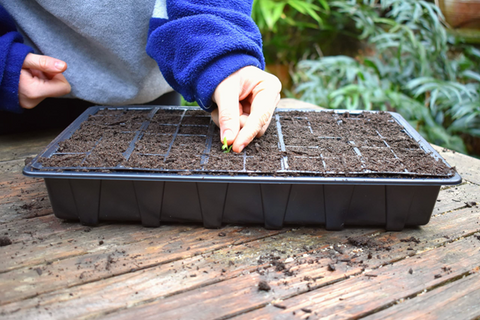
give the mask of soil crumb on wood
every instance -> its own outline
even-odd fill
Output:
[[[12,242],[10,238],[6,236],[1,236],[0,239],[0,247],[7,246],[12,244]]]
[[[468,207],[473,207],[477,205],[478,204],[474,201],[468,201],[470,202],[465,202],[465,205]]]
[[[261,280],[258,284],[258,291],[270,291],[271,289],[270,285],[264,280]]]
[[[350,244],[357,247],[361,247],[370,249],[376,251],[390,250],[392,248],[391,247],[384,244],[377,240],[376,239],[365,236],[355,236],[353,237],[348,237],[347,239]]]
[[[412,236],[412,237],[406,239],[402,239],[399,241],[404,242],[413,242],[417,244],[421,243],[420,242],[420,240]]]

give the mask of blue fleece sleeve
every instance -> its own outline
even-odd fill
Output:
[[[23,37],[17,32],[15,24],[13,20],[4,8],[0,5],[0,110],[5,110],[18,113],[22,111],[18,98],[18,92],[20,72],[26,55],[30,52],[34,52],[31,48],[23,44]]]
[[[168,83],[188,101],[196,100],[201,107],[207,111],[213,111],[216,106],[212,101],[212,96],[215,89],[220,82],[234,72],[246,66],[254,66],[264,69],[265,65],[262,49],[262,39],[258,28],[250,16],[252,4],[252,0],[167,0],[167,9],[168,19],[152,18],[150,22],[149,38],[147,44],[147,53],[156,60],[164,77]]]

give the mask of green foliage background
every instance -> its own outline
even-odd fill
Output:
[[[480,137],[480,73],[480,51],[474,47],[463,43],[449,35],[442,21],[442,13],[432,2],[413,0],[353,0],[337,1],[315,0],[255,0],[252,16],[260,27],[264,38],[264,52],[268,63],[291,64],[295,86],[286,94],[328,108],[380,110],[399,111],[429,142],[468,154],[464,137]]]

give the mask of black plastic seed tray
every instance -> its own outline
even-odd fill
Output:
[[[331,230],[338,230],[346,226],[382,226],[388,230],[401,230],[406,226],[416,226],[428,223],[441,186],[458,184],[462,179],[445,161],[399,114],[391,113],[388,121],[396,128],[389,136],[374,127],[375,120],[365,119],[365,115],[376,115],[376,112],[347,111],[277,110],[265,137],[253,142],[240,154],[222,154],[217,129],[207,114],[197,108],[183,107],[93,107],[88,109],[66,129],[42,152],[24,168],[24,175],[44,178],[55,215],[60,219],[77,220],[86,225],[94,225],[102,221],[140,221],[145,226],[153,227],[165,222],[201,222],[206,228],[219,228],[223,223],[244,224],[262,224],[267,228],[276,229],[288,225],[322,225]],[[405,154],[421,156],[420,160],[433,164],[440,163],[448,170],[419,171],[416,166],[402,161]],[[345,123],[357,124],[358,130],[375,136],[364,139],[362,135],[351,138],[352,130],[344,131]],[[84,137],[78,135],[93,122],[102,124],[101,130],[94,130]],[[175,152],[192,166],[178,168],[171,156]],[[323,112],[324,120],[313,121],[314,115]],[[312,137],[308,145],[302,145],[301,137]],[[397,140],[401,142],[398,150],[390,145]],[[76,150],[68,142],[78,140]],[[327,123],[333,123],[333,128],[323,130]],[[292,124],[296,126],[294,130],[287,130]],[[265,164],[271,160],[275,166]],[[336,157],[330,153],[336,149]],[[107,146],[114,140],[114,146]]]

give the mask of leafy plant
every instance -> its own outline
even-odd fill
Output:
[[[232,147],[232,145],[229,146],[227,142],[227,138],[225,136],[224,138],[222,148],[222,149],[224,153],[229,153],[231,151]]]
[[[284,64],[288,64],[293,61],[296,62],[307,52],[311,50],[312,44],[318,40],[320,30],[327,30],[331,29],[326,20],[329,16],[330,12],[330,7],[327,0],[254,0],[252,10],[252,17],[261,31],[263,39],[264,54],[267,64],[277,63]]]
[[[330,108],[392,110],[398,111],[417,128],[419,132],[431,142],[465,153],[467,149],[461,137],[462,134],[480,137],[480,74],[472,70],[479,70],[480,62],[480,51],[475,48],[456,43],[448,36],[445,28],[440,21],[442,14],[436,6],[425,1],[409,0],[367,0],[359,1],[331,1],[331,7],[354,21],[357,29],[357,37],[367,42],[373,53],[355,58],[344,56],[325,57],[317,60],[304,60],[299,63],[295,79],[297,84],[296,91],[301,95],[301,99]]]

